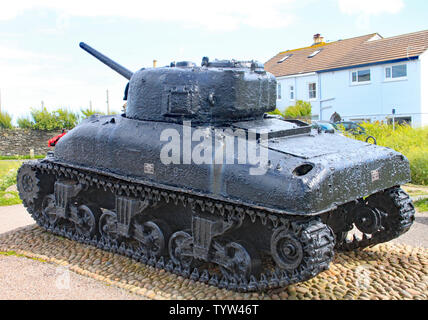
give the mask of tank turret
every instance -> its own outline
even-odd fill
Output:
[[[210,63],[208,58],[204,57],[200,66],[188,61],[173,63],[166,67],[142,69],[134,73],[113,61],[86,44],[81,42],[81,47],[130,81],[126,89],[127,106],[126,117],[133,119],[181,123],[185,121],[191,121],[195,123],[211,123],[215,124],[256,119],[261,119],[265,113],[275,110],[276,100],[276,81],[273,75],[265,71],[262,64],[254,61],[217,60]]]

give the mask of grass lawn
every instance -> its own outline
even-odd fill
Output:
[[[415,202],[414,204],[417,209],[421,212],[428,212],[428,198],[426,198]]]
[[[12,160],[3,160],[1,161],[0,162],[0,177],[2,178],[6,175],[12,170],[16,171],[21,165],[23,161],[16,160],[18,161]]]
[[[5,191],[10,187],[16,184],[16,176],[18,168],[20,167],[23,161],[17,160],[2,160],[0,163],[0,206],[7,206],[11,205],[20,204],[21,202],[17,191]]]

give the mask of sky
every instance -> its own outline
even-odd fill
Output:
[[[81,0],[68,1],[48,0],[0,0],[0,80],[1,108],[13,116],[13,122],[19,117],[27,116],[32,108],[40,108],[43,103],[50,111],[60,107],[76,111],[91,106],[98,111],[106,112],[106,90],[109,91],[110,109],[119,112],[123,103],[123,93],[127,80],[99,62],[78,47],[80,41],[87,43],[132,71],[145,67],[151,67],[155,58],[158,66],[167,66],[173,61],[190,60],[200,65],[203,55],[213,59],[257,60],[263,63],[281,51],[312,45],[314,34],[321,33],[328,42],[378,32],[383,38],[428,29],[428,1],[422,0],[271,0],[255,1],[234,0],[198,1],[194,0],[166,1],[123,0],[119,1]]]

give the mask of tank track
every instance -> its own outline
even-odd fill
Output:
[[[415,216],[415,208],[408,194],[399,187],[396,187],[386,190],[382,193],[376,194],[366,199],[366,205],[367,205],[373,208],[382,208],[385,204],[389,204],[388,211],[385,207],[385,211],[381,210],[380,228],[374,233],[370,235],[363,232],[362,238],[354,234],[352,239],[346,238],[339,242],[337,238],[336,249],[340,251],[350,251],[363,248],[371,247],[378,244],[390,241],[402,235],[408,231],[414,222]],[[346,230],[343,234],[347,234]]]
[[[165,270],[191,280],[230,290],[242,292],[264,291],[284,287],[299,282],[305,281],[328,269],[334,255],[335,238],[332,230],[317,217],[303,218],[298,219],[283,217],[269,212],[201,197],[173,191],[173,192],[131,183],[125,181],[88,172],[84,172],[65,166],[45,161],[34,161],[25,163],[18,173],[18,178],[22,170],[32,169],[40,179],[37,184],[42,190],[45,183],[42,177],[53,176],[57,179],[61,177],[83,182],[86,188],[96,187],[105,191],[109,190],[115,194],[124,194],[128,196],[148,198],[176,204],[180,202],[185,206],[199,206],[202,210],[210,213],[243,221],[244,219],[255,223],[259,222],[274,232],[284,232],[291,230],[299,235],[306,253],[303,261],[297,269],[290,271],[271,266],[264,266],[258,277],[252,275],[248,278],[236,273],[227,274],[210,271],[200,267],[190,268],[182,264],[173,262],[170,257],[162,256],[158,258],[149,251],[140,249],[126,241],[116,241],[97,235],[86,237],[78,233],[72,225],[62,226],[51,224],[39,208],[44,194],[34,201],[28,202],[25,198],[25,194],[19,190],[24,205],[38,225],[48,232],[85,244],[95,246],[103,250],[127,256],[152,267]]]

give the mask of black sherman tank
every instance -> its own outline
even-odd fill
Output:
[[[121,115],[91,116],[60,139],[55,148],[45,159],[24,163],[18,173],[18,190],[25,206],[40,226],[53,233],[131,257],[146,264],[221,288],[244,291],[258,291],[285,286],[310,279],[328,268],[336,250],[351,250],[371,246],[391,240],[408,231],[414,220],[414,208],[409,196],[399,187],[410,180],[409,162],[404,156],[390,149],[350,139],[337,134],[324,134],[313,131],[305,122],[287,120],[266,114],[276,108],[276,79],[257,62],[243,62],[232,60],[211,61],[204,57],[200,67],[190,62],[178,62],[166,67],[143,69],[133,73],[82,42],[80,46],[129,80],[125,91],[126,113]],[[249,157],[251,147],[267,160],[251,163]],[[210,146],[217,151],[225,149],[233,143],[223,157],[209,154]],[[240,158],[242,142],[248,149],[248,154]]]

